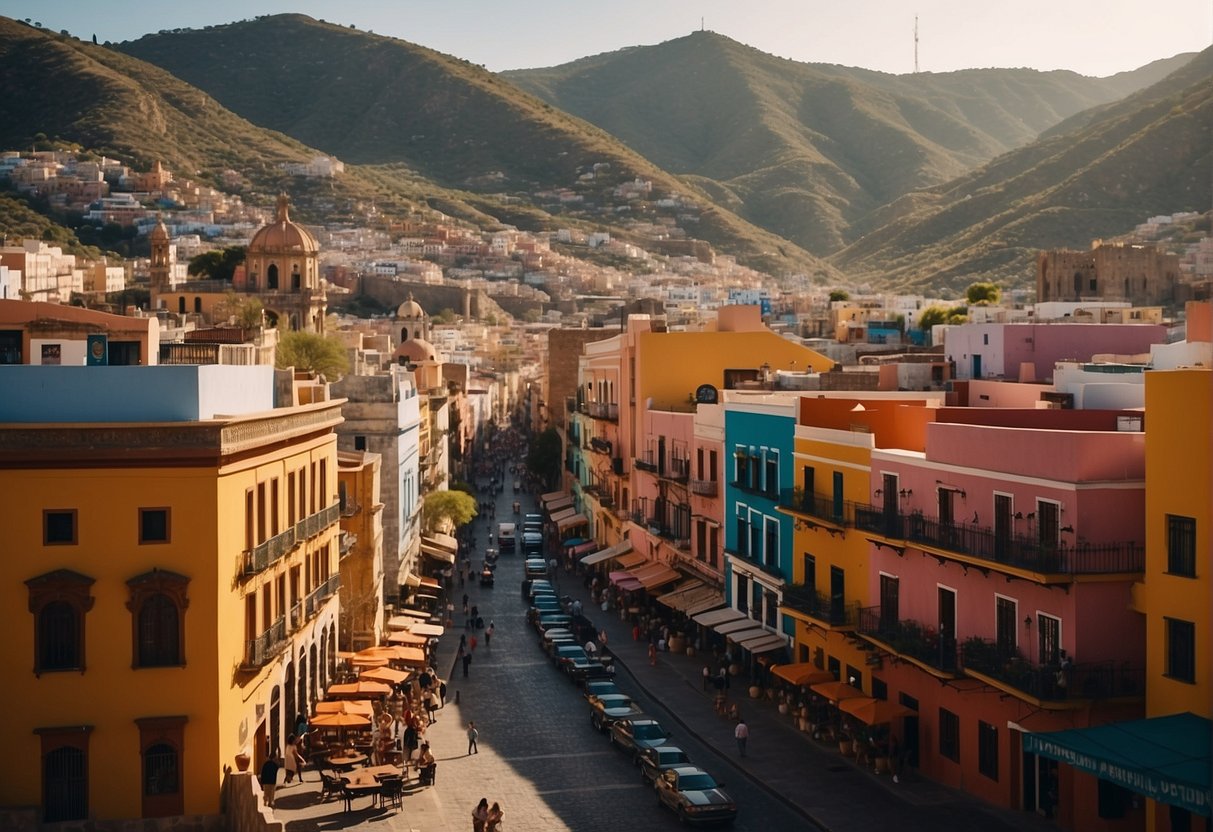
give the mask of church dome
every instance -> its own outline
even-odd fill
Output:
[[[162,219],[158,217],[157,222],[153,229],[149,233],[149,241],[169,241],[169,233]]]
[[[319,248],[317,240],[305,228],[289,220],[288,201],[286,194],[281,194],[278,199],[276,218],[274,222],[259,229],[254,235],[246,251],[251,254],[257,253],[290,254],[318,254]]]
[[[400,319],[409,319],[418,320],[426,317],[424,310],[413,298],[411,291],[407,299],[399,306],[396,312],[396,317]]]
[[[418,338],[414,338],[401,343],[394,353],[395,359],[405,358],[411,363],[416,363],[424,361],[437,361],[435,348],[428,341]]]

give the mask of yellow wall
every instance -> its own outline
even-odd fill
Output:
[[[1146,613],[1147,651],[1147,716],[1158,716],[1187,711],[1213,718],[1213,576],[1210,525],[1213,520],[1213,457],[1210,428],[1213,421],[1213,371],[1201,369],[1153,371],[1146,374],[1146,575],[1137,595],[1137,607]],[[1166,639],[1165,620],[1167,616],[1196,623],[1196,684],[1190,684],[1166,678]],[[1167,513],[1196,518],[1196,579],[1167,574]]]
[[[0,469],[0,489],[6,541],[0,601],[9,612],[6,638],[0,641],[0,665],[5,667],[6,718],[0,721],[0,748],[24,765],[10,766],[0,782],[0,807],[41,805],[41,742],[34,728],[93,725],[89,746],[89,812],[97,819],[135,818],[142,815],[140,737],[135,718],[185,715],[182,779],[185,814],[217,813],[223,765],[232,765],[237,752],[250,748],[257,722],[268,718],[270,683],[281,683],[285,655],[246,678],[237,672],[246,646],[244,595],[335,540],[336,522],[256,578],[241,580],[246,487],[279,475],[282,527],[288,523],[286,473],[313,459],[328,459],[328,494],[318,500],[318,509],[337,501],[336,437],[332,432],[216,471],[213,467],[88,468],[31,470]],[[85,617],[85,672],[34,673],[34,622],[24,581],[58,569],[70,569],[95,579],[91,592],[95,604]],[[132,669],[132,623],[126,581],[156,567],[188,576],[184,667]],[[77,509],[78,545],[42,546],[42,511],[48,508]],[[140,546],[137,527],[139,507],[170,507],[170,543]],[[336,620],[336,595],[317,616],[289,638],[296,647],[318,637],[319,628]],[[327,550],[330,574],[337,572],[335,546]]]
[[[755,369],[766,363],[772,371],[820,372],[831,369],[833,362],[812,350],[793,343],[769,331],[740,332],[639,333],[638,404],[651,396],[654,410],[684,405],[700,384],[711,384],[723,390],[725,369]]]

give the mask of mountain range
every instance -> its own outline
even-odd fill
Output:
[[[312,199],[317,220],[335,205],[371,202],[388,214],[436,208],[487,228],[506,222],[530,230],[573,225],[606,227],[628,240],[625,222],[565,211],[534,196],[548,189],[575,189],[597,202],[611,183],[636,177],[652,180],[655,190],[680,193],[699,207],[692,233],[772,274],[805,271],[824,284],[854,279],[872,286],[930,292],[960,289],[979,278],[1026,286],[1037,248],[1087,246],[1091,238],[1122,233],[1149,214],[1202,209],[1210,203],[1213,50],[1171,58],[1107,78],[1019,69],[894,76],[861,69],[781,60],[710,32],[583,59],[560,67],[493,74],[465,61],[404,42],[295,15],[279,15],[204,29],[169,31],[106,48],[0,18],[0,139],[5,147],[26,146],[37,132],[144,163],[156,159],[205,179],[233,167],[253,183],[251,198],[302,184],[283,175],[280,164],[325,152],[347,162],[347,175],[302,187],[305,212]]]

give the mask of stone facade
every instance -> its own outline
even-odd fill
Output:
[[[1125,301],[1137,306],[1167,305],[1175,302],[1177,282],[1180,272],[1178,255],[1167,254],[1152,245],[1117,244],[1098,244],[1088,251],[1054,250],[1038,254],[1036,280],[1037,302],[1106,300]]]

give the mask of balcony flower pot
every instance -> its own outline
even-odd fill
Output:
[[[251,756],[246,752],[242,751],[235,755],[235,760],[237,771],[242,772],[247,771],[251,762]]]
[[[671,636],[668,645],[670,652],[683,652],[686,646],[684,638],[679,636]]]
[[[749,689],[749,694],[751,699],[757,699],[761,698],[763,692],[761,687],[757,685],[752,685]]]

